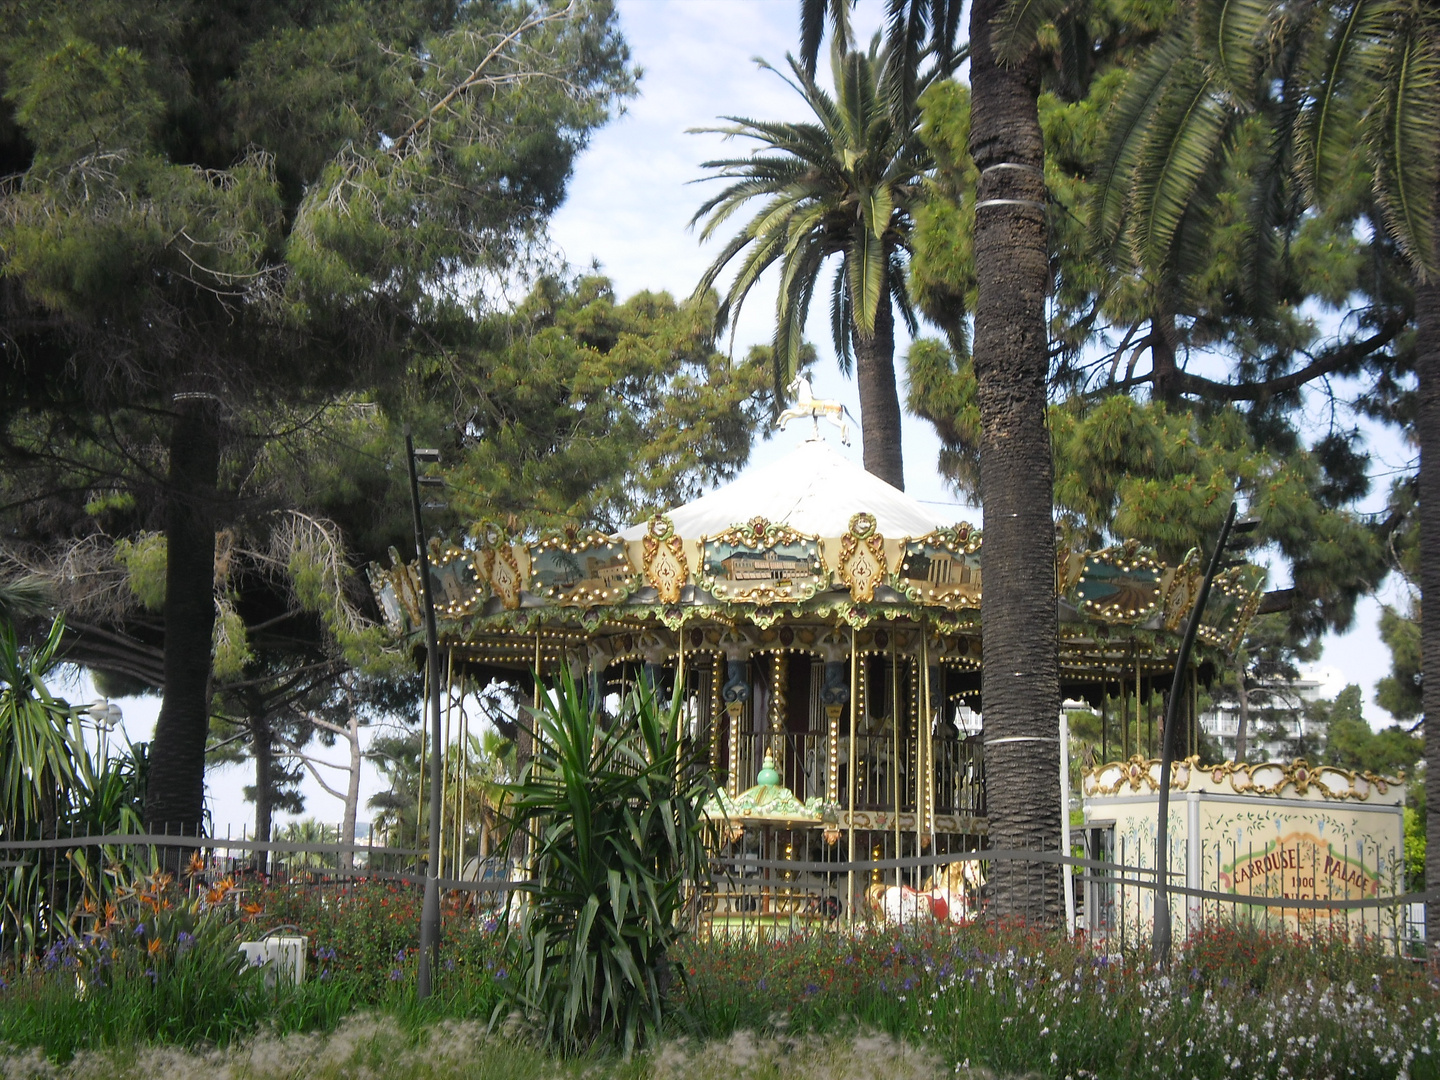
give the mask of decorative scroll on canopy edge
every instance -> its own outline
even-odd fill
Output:
[[[846,533],[842,536],[837,565],[838,576],[843,584],[849,588],[853,599],[859,603],[867,603],[873,600],[876,586],[884,582],[888,570],[883,537],[879,534],[875,517],[866,511],[851,516]]]
[[[642,542],[643,572],[646,583],[655,588],[660,603],[669,605],[679,603],[683,589],[689,582],[689,566],[682,539],[676,534],[673,523],[667,515],[657,513],[650,519]]]

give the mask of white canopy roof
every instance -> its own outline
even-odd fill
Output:
[[[875,517],[880,534],[887,537],[922,536],[953,522],[924,507],[919,502],[853,463],[821,439],[810,439],[779,460],[746,473],[728,485],[668,512],[678,535],[690,539],[720,533],[731,526],[761,516],[772,522],[784,523],[800,532],[825,537],[843,536],[853,515],[865,510]],[[640,539],[646,532],[645,522],[621,532],[626,540]]]

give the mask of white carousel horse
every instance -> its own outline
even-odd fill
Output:
[[[973,919],[979,905],[979,892],[986,879],[978,861],[969,860],[950,863],[919,891],[907,886],[892,886],[874,885],[866,892],[869,903],[876,914],[889,924],[909,924],[927,915],[938,921],[965,923]]]
[[[839,400],[814,399],[809,379],[798,374],[789,385],[788,389],[796,395],[795,404],[781,413],[777,419],[777,426],[783,431],[791,420],[810,418],[815,425],[815,431],[818,438],[818,419],[824,417],[840,429],[842,442],[846,446],[850,445],[849,428],[844,418],[845,406]]]

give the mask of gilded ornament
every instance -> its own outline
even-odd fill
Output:
[[[673,523],[668,517],[657,513],[650,521],[643,542],[643,571],[646,582],[656,589],[661,604],[671,605],[679,602],[682,590],[688,579],[689,567],[681,538],[675,534]]]
[[[847,531],[842,538],[838,562],[839,579],[850,589],[852,598],[858,603],[867,603],[873,600],[876,586],[884,580],[887,569],[883,538],[876,531],[876,519],[870,513],[860,512],[851,517]]]

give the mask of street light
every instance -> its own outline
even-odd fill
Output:
[[[94,722],[99,737],[100,757],[102,763],[108,759],[108,734],[124,720],[122,710],[107,699],[100,699],[78,711],[87,716]]]
[[[1169,898],[1168,816],[1170,797],[1170,778],[1175,752],[1175,730],[1178,725],[1178,710],[1183,691],[1183,681],[1189,658],[1214,578],[1224,563],[1225,551],[1232,535],[1240,536],[1254,531],[1260,522],[1251,520],[1236,523],[1237,505],[1232,502],[1222,527],[1188,620],[1175,666],[1171,691],[1167,703],[1162,737],[1157,834],[1156,869],[1156,890],[1152,936],[1152,960],[1159,965],[1168,966],[1171,952],[1172,934]]]
[[[439,899],[440,819],[442,815],[441,737],[441,709],[438,642],[427,549],[422,520],[419,488],[423,482],[427,486],[443,486],[444,480],[434,477],[418,477],[416,463],[438,464],[440,457],[438,449],[415,449],[408,424],[404,429],[415,538],[417,548],[423,598],[431,728],[429,851],[420,932],[420,951],[417,978],[417,996],[422,999],[430,996],[433,970],[438,963],[440,910]]]

